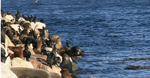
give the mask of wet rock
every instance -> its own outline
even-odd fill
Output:
[[[125,68],[125,69],[129,70],[133,70],[142,69],[150,69],[150,66],[138,66],[130,65]]]
[[[76,63],[72,62],[72,71],[77,71],[78,69],[78,65]]]
[[[137,61],[146,60],[150,60],[150,58],[126,58],[123,60],[120,61]]]

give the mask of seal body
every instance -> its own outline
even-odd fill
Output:
[[[65,53],[62,54],[63,59],[61,65],[60,63],[60,67],[63,69],[67,69],[71,74],[72,70],[72,63],[69,56]]]

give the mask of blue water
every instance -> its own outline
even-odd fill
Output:
[[[49,31],[49,35],[56,34],[60,36],[62,43],[65,48],[65,43],[68,39],[72,47],[73,46],[78,46],[85,51],[85,56],[81,59],[77,59],[78,64],[79,68],[74,74],[80,78],[150,78],[150,69],[126,70],[125,69],[128,65],[141,66],[150,66],[150,60],[124,60],[131,58],[136,59],[145,58],[150,58],[150,0],[40,0],[36,3],[32,0],[1,0],[1,7],[6,14],[7,11],[15,15],[18,10],[25,16],[32,15],[37,15],[38,21],[42,18],[45,22]]]

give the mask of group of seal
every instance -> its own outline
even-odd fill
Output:
[[[44,21],[42,18],[39,23],[37,20],[36,14],[34,17],[32,15],[27,17],[23,15],[21,16],[21,12],[18,11],[15,17],[10,13],[8,11],[5,15],[4,12],[1,8],[1,37],[1,44],[5,46],[5,35],[6,35],[10,38],[11,42],[16,46],[10,48],[10,49],[15,52],[16,48],[20,49],[22,50],[18,52],[24,52],[19,54],[23,54],[23,57],[26,58],[26,61],[29,61],[32,54],[31,49],[36,54],[46,55],[47,56],[46,63],[47,61],[47,66],[50,66],[52,69],[52,65],[54,65],[60,67],[62,70],[61,74],[65,73],[69,71],[69,73],[73,73],[72,72],[77,70],[78,68],[78,66],[76,60],[76,56],[81,56],[81,58],[84,54],[84,51],[81,51],[80,47],[74,46],[72,48],[67,39],[66,44],[67,47],[63,47],[62,49],[61,39],[62,38],[57,35],[49,35],[48,31],[46,28],[46,24],[45,26]],[[5,55],[5,51],[2,47],[1,52],[1,57],[2,57],[1,61],[5,63],[5,59],[10,56],[13,58],[12,56],[14,56],[13,54]],[[65,74],[63,76],[63,78],[67,77],[68,76],[64,76]],[[20,46],[22,48],[17,48]],[[10,20],[7,20],[8,19]],[[14,48],[15,47],[15,50]]]

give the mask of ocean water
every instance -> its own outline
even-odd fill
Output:
[[[56,34],[60,36],[62,43],[65,48],[65,43],[67,39],[70,42],[71,46],[77,46],[84,50],[85,54],[82,59],[77,59],[78,64],[79,68],[77,72],[72,73],[79,78],[150,78],[150,68],[144,69],[128,70],[124,69],[130,65],[134,66],[149,67],[150,65],[150,8],[150,0],[40,0],[36,3],[32,0],[1,0],[1,7],[6,14],[7,11],[15,15],[19,9],[22,15],[28,16],[29,15],[37,15],[38,21],[43,18],[49,30],[49,35]]]

